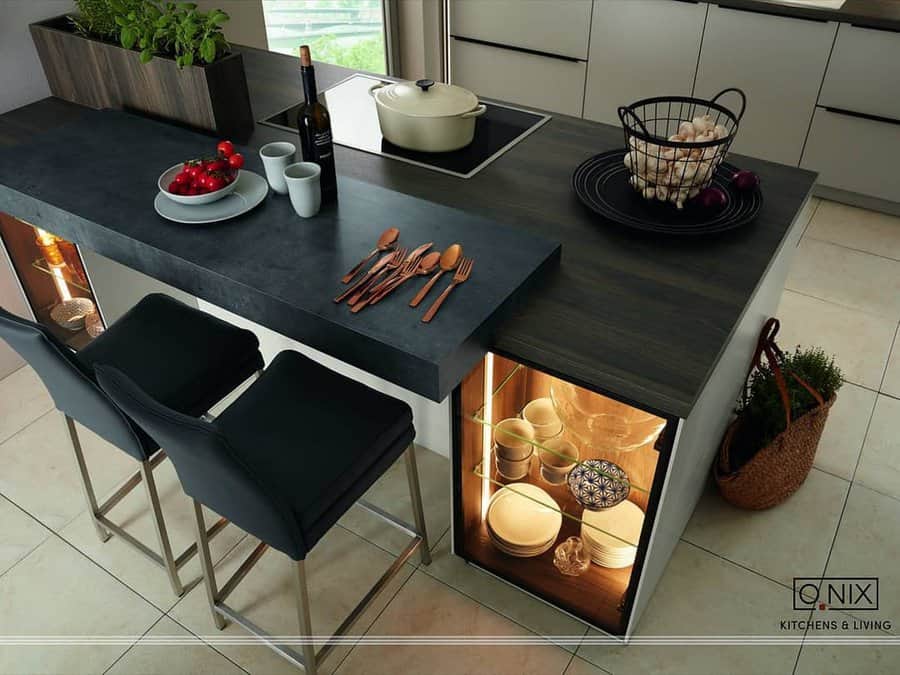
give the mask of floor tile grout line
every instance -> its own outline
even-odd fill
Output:
[[[210,644],[175,617],[167,613],[164,616],[197,639],[200,644],[210,649],[224,658],[246,674],[250,675],[250,672],[218,649],[214,645]]]
[[[14,507],[20,511],[47,531],[50,536],[56,534],[53,530],[40,520],[32,515],[21,506],[7,496],[0,494],[0,498],[8,502]],[[49,536],[42,539],[39,543],[24,554],[9,567],[0,573],[0,578],[19,565],[24,560],[29,557],[49,539]]]
[[[1,446],[12,440],[19,435],[28,429],[33,425],[48,415],[58,410],[56,408],[51,406],[51,408],[26,424],[19,429],[0,441],[0,446]]]
[[[413,577],[418,568],[412,571],[391,596],[367,627],[362,636],[368,635],[371,629],[397,597],[397,596],[409,582]],[[333,675],[338,675],[338,670],[357,647],[359,643],[355,643],[347,652],[335,666],[332,671]]]
[[[900,335],[900,323],[898,323],[891,345],[882,375],[878,387],[880,393],[884,386],[894,349],[898,346],[898,335]]]
[[[161,614],[146,630],[113,661],[106,669],[102,671],[102,675],[105,675],[128,653],[165,617],[165,614]]]
[[[804,297],[823,302],[838,308],[860,313],[883,322],[897,325],[899,318],[893,318],[868,309],[864,309],[839,302],[833,299],[826,298],[796,289],[789,286],[790,281],[786,280],[782,290],[797,294]]]
[[[893,262],[900,263],[900,259],[878,253],[868,250],[859,248],[808,234],[806,229],[800,239],[808,239],[845,249],[859,253],[869,255]]]
[[[709,554],[740,569],[751,573],[759,577],[775,584],[787,590],[792,590],[792,587],[784,583],[766,575],[743,564],[734,561],[701,545],[687,539],[682,536],[679,540]]]

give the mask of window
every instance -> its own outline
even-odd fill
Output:
[[[356,69],[382,74],[387,73],[386,60],[384,18],[382,0],[263,0],[263,6],[269,50],[294,55],[301,44],[309,44],[313,59]]]

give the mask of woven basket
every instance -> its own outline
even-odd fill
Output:
[[[828,414],[835,400],[835,395],[825,402],[819,393],[795,373],[788,373],[814,397],[819,404],[795,420],[791,419],[789,394],[779,362],[781,353],[774,341],[779,325],[778,319],[770,318],[762,330],[750,370],[761,366],[761,359],[764,354],[777,382],[786,417],[786,428],[735,472],[730,470],[730,451],[735,436],[744,420],[740,416],[730,424],[723,438],[714,468],[714,476],[723,497],[730,503],[741,508],[758,510],[770,508],[784,501],[801,486],[811,469]]]

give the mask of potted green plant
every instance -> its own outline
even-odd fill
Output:
[[[832,358],[819,348],[796,348],[792,353],[783,353],[777,346],[774,339],[779,327],[778,319],[769,319],[763,328],[735,419],[725,433],[714,469],[714,474],[721,493],[727,501],[742,508],[761,509],[768,508],[784,501],[800,487],[811,469],[817,448],[828,414],[843,380],[841,372]]]
[[[199,12],[195,3],[142,0],[75,0],[78,12],[71,16],[59,16],[30,25],[31,33],[53,94],[66,100],[96,108],[129,109],[168,119],[225,136],[246,137],[253,129],[253,119],[241,54],[231,51],[222,31],[222,25],[230,19],[224,11]]]

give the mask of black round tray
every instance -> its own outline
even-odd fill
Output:
[[[629,172],[622,162],[625,150],[614,150],[591,157],[578,167],[572,176],[572,186],[579,199],[591,210],[612,221],[628,227],[650,232],[683,235],[700,235],[721,232],[742,226],[754,219],[762,206],[762,196],[758,188],[745,192],[738,191],[732,184],[731,177],[738,168],[723,162],[715,172],[712,184],[724,190],[728,200],[725,207],[714,213],[689,201],[681,211],[669,203],[644,199],[628,182]]]

